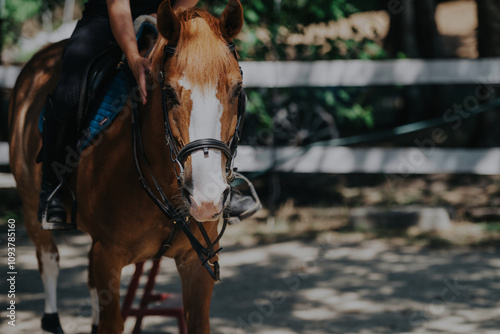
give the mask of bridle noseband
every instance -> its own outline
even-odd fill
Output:
[[[224,221],[220,232],[215,240],[211,241],[202,223],[195,221],[207,246],[203,246],[193,234],[188,224],[189,216],[182,213],[171,205],[159,183],[153,174],[147,159],[143,145],[137,105],[132,108],[132,135],[134,160],[141,185],[154,203],[174,225],[168,237],[162,244],[154,258],[158,260],[171,246],[180,229],[184,232],[201,261],[211,276],[216,281],[220,279],[220,269],[218,261],[209,262],[216,257],[221,249],[215,250],[214,246],[221,238],[227,226],[228,217],[224,215]],[[175,54],[175,47],[164,45],[164,56],[162,69],[159,74],[162,96],[162,105],[165,127],[165,137],[170,150],[170,158],[174,165],[175,174],[180,187],[183,182],[184,161],[194,152],[201,150],[206,154],[212,149],[222,152],[227,157],[226,170],[227,181],[231,182],[234,178],[233,164],[236,156],[237,146],[239,141],[245,107],[245,96],[242,89],[238,97],[238,111],[235,131],[228,144],[216,139],[210,138],[196,140],[187,144],[178,151],[168,118],[167,93],[168,86],[165,83],[165,75],[164,68],[167,60]],[[156,193],[151,188],[144,174],[139,157],[138,150],[140,150],[140,157],[156,189]],[[237,61],[234,43],[227,44]],[[130,79],[136,82],[132,75]],[[175,166],[179,166],[179,172]],[[241,76],[243,75],[240,67]]]
[[[184,163],[189,156],[196,151],[203,150],[206,155],[210,149],[217,150],[224,154],[227,158],[226,167],[226,175],[228,182],[232,182],[234,178],[233,165],[237,151],[237,146],[240,139],[241,125],[241,120],[244,113],[245,96],[243,90],[240,91],[238,98],[238,107],[237,122],[235,131],[228,144],[220,140],[209,138],[200,139],[190,142],[179,150],[178,149],[172,133],[168,115],[168,108],[167,104],[168,100],[167,93],[168,87],[165,83],[165,74],[164,69],[166,62],[176,53],[176,48],[168,45],[164,45],[164,54],[162,70],[160,69],[159,78],[162,94],[162,105],[165,127],[166,141],[170,148],[170,157],[173,163],[179,167],[179,172],[175,167],[175,173],[180,187],[183,183]],[[229,43],[227,46],[238,62],[234,43]],[[243,73],[240,66],[241,77]]]

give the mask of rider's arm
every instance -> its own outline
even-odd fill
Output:
[[[117,42],[124,53],[130,67],[138,84],[142,101],[145,105],[147,96],[146,85],[146,70],[151,70],[151,64],[149,60],[140,56],[137,45],[135,33],[132,18],[130,4],[129,0],[106,0],[113,34]],[[197,0],[177,0],[174,7],[192,7],[199,1]]]
[[[133,25],[131,10],[129,0],[106,0],[107,2],[108,10],[112,32],[117,42],[124,53],[130,67],[139,86],[142,102],[146,103],[147,92],[146,91],[146,70],[150,70],[151,64],[149,60],[140,56],[137,45],[135,33]]]

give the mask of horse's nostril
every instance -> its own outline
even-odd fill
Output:
[[[192,205],[191,198],[191,193],[187,188],[183,187],[181,190],[181,195],[185,202],[186,201],[190,206]]]

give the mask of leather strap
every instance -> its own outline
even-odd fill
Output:
[[[215,149],[220,151],[225,154],[228,159],[232,159],[231,151],[228,145],[221,141],[209,138],[205,139],[201,139],[193,141],[185,145],[178,154],[177,158],[182,164],[186,160],[189,155],[196,151],[200,150],[204,150],[205,154],[208,154],[208,149]]]
[[[201,261],[213,279],[217,281],[220,279],[220,268],[217,260],[212,263],[209,261],[214,258],[221,249],[214,250],[214,246],[221,238],[225,230],[227,223],[227,218],[224,218],[223,228],[213,243],[206,232],[201,222],[198,226],[208,247],[204,247],[196,238],[193,234],[188,224],[189,217],[184,215],[173,207],[166,197],[161,187],[154,176],[149,166],[142,144],[141,133],[139,123],[139,114],[137,108],[133,108],[132,136],[133,138],[133,152],[136,169],[139,175],[139,180],[143,188],[149,196],[165,215],[174,225],[168,238],[162,244],[159,251],[154,257],[156,259],[160,258],[171,246],[180,229],[184,232]],[[140,149],[143,162],[147,169],[149,175],[155,185],[156,189],[159,194],[160,198],[156,195],[149,185],[143,173],[139,159],[138,148]]]
[[[216,257],[222,248],[215,250],[214,246],[219,242],[227,226],[228,218],[224,216],[222,229],[215,240],[211,241],[202,223],[196,222],[199,229],[207,246],[205,247],[199,242],[192,232],[189,226],[189,216],[183,214],[172,206],[152,172],[143,147],[138,108],[134,106],[132,116],[132,141],[134,161],[141,185],[153,202],[174,225],[168,237],[162,244],[154,258],[159,259],[171,247],[179,231],[182,230],[200,259],[203,265],[214,280],[220,280],[220,267],[217,261],[209,262]],[[168,117],[167,98],[167,93],[164,81],[165,73],[160,70],[160,78],[162,101],[162,107],[164,115],[166,141],[170,148],[171,161],[178,164],[182,174],[183,163],[188,156],[197,150],[204,150],[207,154],[209,149],[219,150],[227,156],[229,165],[233,163],[236,153],[236,148],[239,140],[240,130],[244,108],[244,93],[241,93],[238,99],[238,118],[235,132],[229,144],[210,138],[197,140],[187,144],[179,152],[172,134]],[[175,47],[164,45],[164,63],[175,54]],[[157,194],[153,191],[144,175],[141,165],[141,158],[150,178],[154,184]],[[233,42],[227,46],[237,59]],[[180,186],[181,178],[174,164],[175,172]]]

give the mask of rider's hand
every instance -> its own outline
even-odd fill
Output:
[[[143,104],[146,104],[147,100],[146,79],[146,75],[151,69],[151,61],[145,58],[138,55],[132,59],[128,60],[129,66],[133,74],[138,85],[140,96]]]

